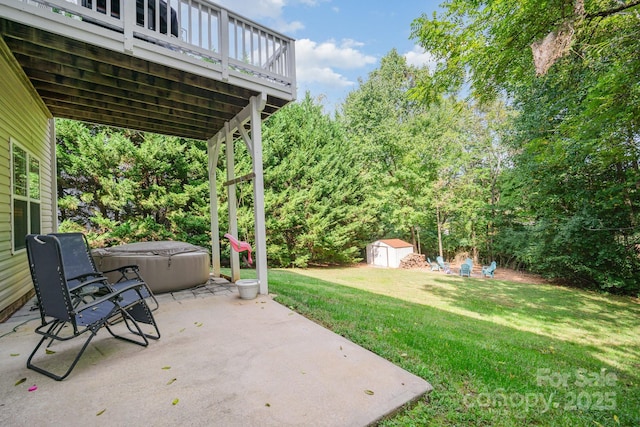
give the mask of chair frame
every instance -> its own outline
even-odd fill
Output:
[[[142,311],[148,315],[148,320],[158,329],[141,292],[143,283],[131,284],[119,290],[95,297],[88,301],[83,298],[73,297],[66,279],[59,240],[54,236],[30,234],[26,237],[28,262],[41,316],[41,325],[34,331],[42,337],[27,360],[27,367],[58,381],[65,379],[75,367],[91,341],[103,325],[113,337],[145,347],[149,344],[148,335],[143,332],[134,316]],[[86,333],[90,334],[65,372],[59,375],[33,363],[33,359],[45,341],[67,341]],[[131,333],[138,338],[133,339],[115,333],[111,327],[114,320],[123,321]],[[102,278],[95,278],[81,284],[84,286],[103,286],[106,280]],[[71,334],[62,335],[61,332],[65,325],[72,325]],[[137,295],[137,300],[132,300],[132,295]],[[126,299],[130,300],[127,304],[123,303]]]
[[[77,232],[72,232],[68,233],[50,233],[50,235],[57,237],[60,242],[63,261],[66,270],[73,277],[67,277],[67,281],[72,283],[70,289],[72,293],[79,295],[94,293],[91,289],[87,290],[82,290],[87,279],[103,277],[109,273],[118,272],[120,275],[116,281],[110,284],[112,290],[118,290],[136,283],[143,283],[144,285],[142,292],[153,312],[159,308],[159,304],[154,294],[139,273],[139,267],[136,265],[126,265],[114,269],[102,271],[99,270],[91,253],[90,246],[86,237],[83,233]],[[151,306],[149,302],[153,303]]]

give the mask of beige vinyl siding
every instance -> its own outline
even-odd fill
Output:
[[[18,143],[40,162],[41,193],[40,197],[41,223],[41,231],[45,233],[53,231],[56,218],[52,202],[55,190],[52,166],[53,162],[51,146],[53,139],[50,115],[40,99],[2,40],[0,38],[0,72],[2,76],[0,80],[0,261],[0,317],[13,305],[20,301],[32,288],[25,249],[12,254],[11,245],[12,240],[11,195],[10,145],[12,140]]]

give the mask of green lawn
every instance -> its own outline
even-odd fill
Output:
[[[430,382],[435,389],[427,399],[387,420],[384,425],[396,426],[421,425],[482,425],[501,426],[524,425],[599,426],[640,426],[640,305],[637,300],[611,296],[554,286],[517,283],[491,279],[465,278],[437,273],[367,268],[340,268],[336,269],[269,270],[270,292],[276,294],[278,301]],[[252,273],[243,270],[243,277]]]

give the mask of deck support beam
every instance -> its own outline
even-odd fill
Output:
[[[226,122],[224,128],[208,141],[211,216],[212,252],[213,275],[220,278],[220,235],[217,205],[216,174],[220,148],[225,143],[227,189],[228,197],[229,226],[228,232],[239,239],[237,230],[236,183],[253,178],[254,208],[254,230],[255,240],[254,247],[257,278],[260,283],[260,294],[268,294],[266,246],[266,232],[264,202],[264,184],[262,158],[262,151],[261,114],[266,104],[266,93],[252,97],[248,105],[230,121]],[[238,178],[235,177],[234,144],[236,131],[245,144],[252,159],[252,173]],[[240,280],[239,255],[235,251],[231,251],[231,278],[233,282]]]

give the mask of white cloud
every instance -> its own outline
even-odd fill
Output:
[[[437,62],[431,53],[426,51],[422,47],[415,45],[412,51],[405,53],[404,56],[406,59],[408,64],[417,67],[422,67],[426,66],[429,70],[433,71],[435,68]]]
[[[301,3],[310,6],[315,6],[320,1],[316,0],[217,0],[216,3],[232,11],[248,18],[266,25],[282,33],[290,35],[305,27],[300,21],[287,21],[283,16],[283,9],[288,5],[295,3]]]
[[[364,67],[369,64],[375,63],[377,59],[373,56],[365,54],[358,49],[364,45],[362,43],[349,39],[344,40],[338,44],[334,40],[318,43],[308,39],[296,40],[296,53],[297,79],[301,82],[315,82],[342,87],[350,86],[356,83],[336,71]]]

